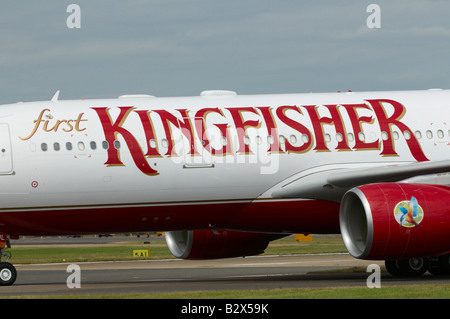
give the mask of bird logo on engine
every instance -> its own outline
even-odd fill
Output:
[[[407,227],[418,227],[423,219],[424,213],[422,207],[418,203],[417,199],[413,195],[410,201],[402,201],[397,204],[394,210],[394,215],[396,220],[400,226]]]

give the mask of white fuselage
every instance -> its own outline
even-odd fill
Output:
[[[293,177],[335,166],[350,165],[363,167],[422,161],[436,161],[448,159],[450,148],[450,92],[442,90],[424,91],[302,94],[157,98],[129,97],[118,99],[66,101],[49,101],[11,104],[0,107],[0,214],[13,211],[32,212],[52,209],[126,206],[177,205],[181,203],[244,202],[273,199],[272,192],[280,183]]]

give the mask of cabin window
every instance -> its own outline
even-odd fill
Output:
[[[60,149],[60,144],[57,142],[56,141],[53,145],[55,151],[59,151]]]
[[[91,141],[90,143],[90,147],[92,150],[96,150],[97,146],[95,141]]]
[[[72,143],[71,142],[67,142],[66,145],[66,149],[70,151],[73,149]]]
[[[78,141],[78,148],[80,151],[84,151],[85,149],[85,144],[84,143],[80,141],[79,143]]]
[[[48,149],[48,145],[46,143],[42,143],[41,146],[41,150],[43,151],[47,151]]]
[[[102,141],[102,145],[103,149],[108,150],[109,148],[109,143],[106,141]]]
[[[419,131],[415,131],[415,136],[417,139],[421,139],[422,137],[422,133]]]
[[[394,130],[393,135],[394,140],[399,140],[399,133],[395,131]]]
[[[403,134],[406,140],[410,140],[411,136],[411,135],[410,131],[404,131]]]
[[[308,135],[304,134],[302,136],[302,140],[304,143],[308,143],[309,142],[309,138]]]
[[[359,132],[358,135],[359,140],[363,142],[365,141],[365,134],[363,132]]]
[[[291,135],[290,137],[290,141],[293,145],[294,144],[297,142],[297,137],[295,135]]]
[[[221,142],[223,146],[226,146],[227,144],[227,138],[224,136],[221,137]]]
[[[120,149],[120,142],[117,140],[115,140],[113,144],[115,149]]]
[[[256,137],[256,142],[258,145],[262,144],[262,138],[259,136]]]
[[[432,139],[433,138],[433,134],[432,131],[428,130],[426,133],[426,135],[428,139]]]
[[[348,140],[349,142],[353,142],[354,141],[354,137],[353,133],[348,133]]]
[[[445,138],[444,137],[444,132],[442,130],[438,130],[437,133],[438,137],[441,139]]]

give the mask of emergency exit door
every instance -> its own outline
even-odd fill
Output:
[[[203,118],[194,118],[191,120],[191,124],[194,129],[191,131],[189,131],[184,128],[179,126],[181,134],[182,156],[184,165],[182,166],[185,168],[199,168],[214,167],[212,159],[212,153],[205,148],[207,132],[206,131]],[[189,118],[183,118],[184,121],[189,121]]]
[[[10,136],[9,125],[5,123],[0,123],[0,174],[11,174],[13,171],[12,150]]]

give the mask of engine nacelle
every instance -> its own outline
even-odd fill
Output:
[[[175,257],[185,259],[210,259],[247,256],[256,255],[263,253],[270,241],[274,239],[272,235],[261,233],[253,233],[232,231],[220,230],[196,230],[194,231],[182,231],[166,232],[165,236],[168,247],[171,252]]]
[[[340,214],[340,221],[341,233],[346,247],[350,254],[356,258],[365,259],[400,259],[440,255],[450,251],[450,188],[444,186],[417,184],[382,183],[362,186],[354,188],[346,193],[341,203]]]

